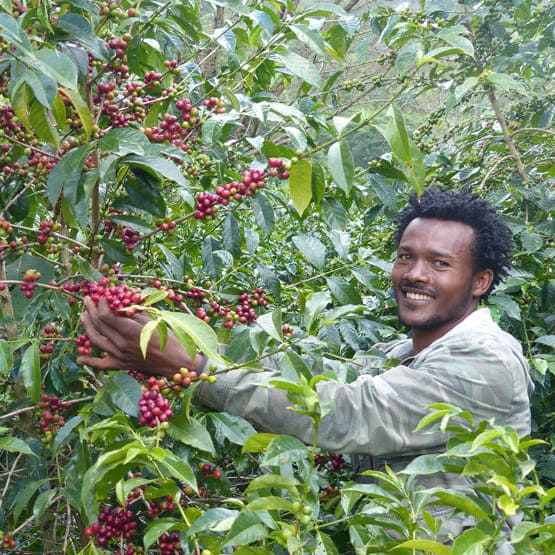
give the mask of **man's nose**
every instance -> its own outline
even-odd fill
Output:
[[[405,273],[404,278],[413,283],[418,282],[427,282],[429,278],[429,268],[425,261],[416,259],[412,261],[412,262],[409,268]]]

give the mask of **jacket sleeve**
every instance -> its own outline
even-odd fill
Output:
[[[507,414],[514,412],[515,391],[514,374],[511,359],[504,356],[502,350],[491,347],[486,339],[477,338],[471,344],[455,340],[447,342],[416,359],[413,367],[399,365],[379,375],[361,375],[352,383],[325,381],[318,383],[318,393],[321,401],[330,401],[331,409],[321,421],[317,443],[321,448],[346,453],[362,453],[375,456],[391,454],[410,453],[442,447],[447,439],[443,433],[414,432],[415,427],[428,412],[428,405],[436,403],[450,403],[470,412],[479,419],[493,419],[504,425]],[[312,443],[313,430],[310,418],[290,411],[291,404],[285,392],[267,385],[270,380],[279,376],[279,371],[269,369],[263,372],[254,373],[235,370],[220,376],[216,384],[202,384],[197,399],[209,408],[226,411],[245,418],[262,430],[292,435],[307,443]]]

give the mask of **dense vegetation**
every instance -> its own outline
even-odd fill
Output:
[[[291,0],[183,1],[74,0],[45,2],[0,1],[0,335],[0,399],[0,523],[2,552],[111,553],[325,553],[492,553],[505,538],[500,525],[520,509],[525,517],[508,538],[521,554],[551,553],[555,546],[553,432],[555,355],[554,206],[553,60],[555,8],[548,0],[421,1],[418,8],[397,10],[354,2],[299,5]],[[143,347],[154,330],[172,329],[191,352],[198,347],[230,369],[246,356],[245,370],[257,368],[270,355],[280,355],[284,380],[273,385],[288,390],[293,410],[302,411],[318,423],[325,411],[314,392],[318,379],[354,379],[349,369],[342,377],[318,373],[322,356],[344,360],[400,333],[388,280],[393,248],[391,219],[408,194],[431,185],[471,188],[491,201],[509,222],[515,237],[514,270],[488,301],[496,319],[522,342],[535,381],[533,438],[519,439],[512,430],[476,422],[453,406],[435,406],[422,427],[437,426],[453,434],[446,456],[418,458],[404,473],[375,473],[376,484],[353,483],[347,456],[322,452],[291,437],[257,433],[247,422],[224,413],[208,413],[191,399],[196,384],[218,378],[182,371],[170,382],[116,371],[100,373],[76,364],[78,354],[92,351],[79,323],[83,296],[106,297],[115,310],[148,312],[154,320],[143,335]],[[437,500],[481,522],[447,547],[436,541],[438,524],[425,509]],[[475,482],[475,495],[416,491],[412,486],[416,475],[447,470],[468,474]],[[226,358],[217,353],[220,343],[227,344]]]

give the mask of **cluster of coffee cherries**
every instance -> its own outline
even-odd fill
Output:
[[[44,435],[43,440],[45,444],[51,444],[53,437],[65,424],[65,418],[61,412],[71,407],[70,403],[61,401],[57,396],[50,396],[43,392],[38,406],[41,411],[40,417],[38,425]]]
[[[144,299],[141,289],[131,287],[125,282],[114,283],[109,277],[104,276],[97,282],[85,280],[78,284],[80,292],[85,296],[89,296],[96,304],[102,297],[106,300],[111,310],[115,311],[125,316],[132,316],[136,314],[136,309],[132,308],[132,305],[141,305]]]
[[[18,243],[13,238],[13,228],[8,220],[7,220],[2,216],[0,216],[0,255],[7,249],[15,250],[19,247]]]
[[[266,181],[266,174],[264,170],[252,168],[243,172],[241,182],[234,181],[222,186],[216,188],[215,193],[203,192],[198,195],[196,199],[196,209],[193,216],[200,221],[208,217],[214,219],[217,214],[217,205],[227,206],[231,200],[241,202],[245,196],[254,196],[258,190],[264,188]]]
[[[207,300],[205,291],[192,285],[192,280],[185,275],[184,280],[189,289],[185,294],[189,299],[201,305],[197,307],[196,314],[198,318],[208,323],[215,319],[219,318],[223,319],[223,326],[227,328],[231,328],[237,323],[251,325],[258,317],[255,307],[266,307],[270,301],[261,288],[257,288],[249,293],[245,292],[239,295],[238,304],[234,307],[230,307],[225,299],[218,300],[214,299]]]
[[[166,233],[167,235],[172,236],[175,228],[176,228],[177,224],[170,216],[166,216],[163,220],[156,222],[156,226],[162,231]]]
[[[86,334],[81,334],[76,337],[74,341],[77,348],[78,355],[82,355],[86,356],[91,355],[92,351],[92,347],[91,342],[89,338]]]
[[[159,499],[147,499],[144,494],[148,485],[144,484],[131,490],[127,497],[124,506],[113,506],[108,504],[103,507],[96,521],[84,529],[85,536],[92,538],[101,546],[119,549],[116,553],[123,555],[134,555],[143,551],[135,545],[131,540],[135,537],[139,529],[139,524],[143,519],[154,520],[163,512],[173,513],[177,507],[177,503],[172,496],[168,495]],[[179,533],[168,532],[160,535],[157,546],[159,554],[176,555],[182,554]],[[129,477],[141,477],[141,472],[129,473]],[[182,497],[179,502],[180,507],[185,507],[186,500]]]
[[[170,401],[165,397],[161,391],[161,381],[163,388],[166,384],[164,380],[159,381],[156,377],[150,376],[147,381],[147,385],[144,389],[142,397],[138,400],[139,410],[141,415],[138,422],[143,426],[156,427],[162,423],[167,422],[173,415],[173,411],[171,410]]]
[[[51,340],[54,338],[59,338],[61,334],[59,327],[53,324],[48,323],[44,326],[41,332],[41,338],[42,340],[39,346],[39,357],[42,359],[49,359],[51,355],[54,350],[54,342]]]
[[[31,245],[29,238],[23,234],[18,237],[15,236],[14,229],[8,220],[0,216],[0,254],[5,251],[13,252],[17,255],[23,254],[25,248]],[[47,254],[52,254],[58,252],[60,243],[53,234],[61,228],[61,224],[56,223],[52,220],[39,221],[38,230],[35,243],[44,248]]]
[[[316,466],[320,469],[326,468],[330,473],[334,474],[340,472],[346,468],[346,462],[343,455],[338,453],[331,453],[327,454],[319,454],[315,455],[315,462]]]
[[[32,269],[27,269],[23,276],[23,282],[20,286],[21,291],[23,291],[26,298],[31,299],[37,282],[41,277],[40,273]]]
[[[180,540],[179,533],[175,532],[166,532],[161,535],[158,541],[158,547],[160,555],[181,555],[183,552],[180,545]]]
[[[285,167],[285,162],[278,158],[269,158],[268,163],[269,168],[268,171],[258,168],[251,168],[243,172],[241,176],[241,181],[233,181],[215,189],[215,193],[205,192],[200,193],[196,198],[196,209],[194,213],[194,217],[199,220],[203,220],[207,218],[215,219],[218,209],[218,205],[227,206],[231,201],[240,202],[246,197],[254,196],[260,189],[264,188],[268,177],[277,177],[284,180],[289,178],[289,172]]]
[[[114,279],[104,276],[97,282],[85,280],[79,283],[67,283],[61,286],[62,290],[73,295],[68,296],[68,302],[73,305],[76,301],[75,294],[79,293],[84,296],[88,296],[97,304],[101,298],[105,298],[111,310],[115,311],[124,316],[130,317],[136,314],[136,309],[131,305],[140,305],[144,299],[140,289],[130,287],[126,282],[114,282]],[[78,354],[87,356],[92,353],[92,346],[89,337],[84,333],[77,336],[74,340]]]
[[[209,463],[200,463],[199,467],[202,473],[202,477],[207,478],[209,477],[218,480],[222,478],[222,472],[220,468],[214,467]]]
[[[180,113],[166,113],[162,115],[162,120],[158,127],[147,127],[143,129],[145,136],[153,142],[158,143],[166,142],[180,149],[187,153],[196,142],[195,131],[200,132],[200,127],[202,120],[202,114],[189,98],[176,100],[175,107]],[[226,111],[224,102],[220,99],[212,97],[203,102],[204,107],[209,111],[221,113]],[[150,74],[145,75],[145,84],[148,86],[154,83],[160,83],[162,75],[151,71]],[[169,63],[170,70],[175,68],[175,62],[171,61]],[[167,90],[167,95],[171,92]]]
[[[57,223],[52,220],[43,221],[39,222],[39,233],[37,237],[37,242],[41,245],[47,243],[49,237],[52,231],[57,231],[61,228],[61,224]]]
[[[84,530],[85,535],[89,537],[95,536],[95,540],[99,545],[104,547],[111,541],[118,544],[125,540],[131,539],[136,532],[137,526],[134,513],[130,509],[122,507],[114,507],[107,505],[101,511],[98,517],[98,520]],[[126,555],[132,555],[135,551],[133,546],[131,546],[132,551],[126,550]]]
[[[6,532],[1,538],[1,540],[0,545],[2,549],[8,550],[12,550],[16,548],[17,544],[17,543],[13,537],[13,534],[10,532]]]
[[[134,229],[128,226],[124,226],[119,224],[114,224],[108,217],[104,221],[104,233],[108,234],[108,235],[112,234],[116,236],[119,236],[126,247],[128,251],[132,251],[141,238],[140,234]]]

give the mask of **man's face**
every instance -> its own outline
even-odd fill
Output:
[[[414,336],[421,345],[425,346],[443,335],[476,309],[478,299],[485,292],[491,280],[491,274],[489,270],[474,273],[471,249],[474,238],[474,230],[469,226],[459,222],[425,218],[417,218],[410,223],[402,235],[392,273],[394,288],[398,304],[398,313],[401,323],[413,329]]]

